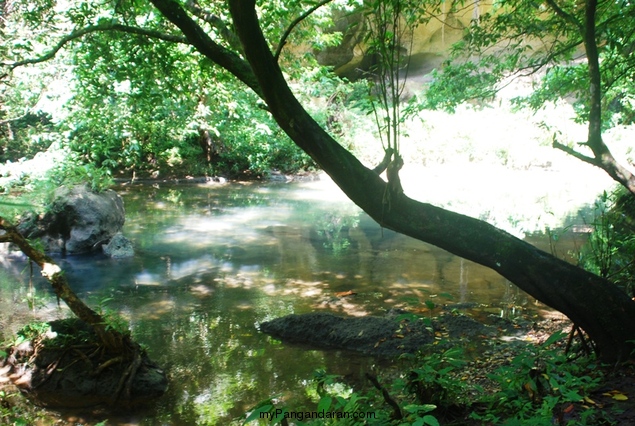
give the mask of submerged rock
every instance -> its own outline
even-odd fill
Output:
[[[513,323],[499,318],[495,326],[484,324],[466,315],[449,313],[431,319],[421,320],[412,314],[396,312],[386,317],[367,316],[363,317],[342,317],[327,313],[293,314],[260,324],[260,331],[286,342],[303,344],[317,348],[350,350],[373,356],[392,358],[407,353],[416,353],[424,349],[426,345],[435,342],[435,348],[447,348],[467,339],[484,343],[500,336],[502,332],[520,332]],[[442,338],[446,341],[439,344]]]
[[[287,342],[307,344],[316,347],[323,348],[352,350],[366,354],[384,357],[394,357],[404,353],[414,353],[423,346],[434,341],[434,334],[421,322],[416,323],[400,322],[393,319],[378,317],[341,317],[326,313],[311,313],[300,315],[290,315],[259,324],[261,331]]]
[[[19,231],[28,238],[36,238],[42,241],[46,252],[75,254],[89,252],[99,248],[122,229],[125,219],[125,212],[122,198],[115,191],[109,190],[98,193],[91,190],[85,185],[70,188],[64,187],[58,189],[55,193],[53,202],[47,209],[46,213],[39,215],[32,214],[24,218],[18,226]]]
[[[103,250],[106,255],[112,258],[128,258],[134,256],[134,248],[131,241],[120,233],[116,233],[112,238],[109,243],[103,246]]]

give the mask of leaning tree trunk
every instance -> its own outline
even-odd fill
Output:
[[[6,219],[0,217],[0,230],[5,230],[4,234],[0,234],[0,242],[8,242],[16,244],[24,254],[41,268],[42,274],[51,284],[58,299],[63,300],[73,313],[80,319],[93,327],[100,341],[109,352],[123,354],[131,348],[129,336],[111,328],[107,329],[107,325],[103,317],[93,310],[77,297],[70,287],[61,269],[51,258],[32,246]]]
[[[629,358],[635,345],[635,303],[623,292],[610,282],[554,257],[485,222],[413,200],[398,191],[393,191],[387,183],[343,148],[318,125],[302,107],[291,91],[259,27],[254,0],[229,0],[230,11],[243,47],[243,53],[251,67],[245,67],[238,55],[217,44],[192,20],[175,0],[150,0],[162,14],[181,30],[189,42],[201,53],[233,74],[263,98],[275,120],[297,145],[313,158],[347,195],[354,202],[382,226],[435,245],[448,251],[493,269],[542,302],[563,313],[585,330],[596,343],[600,355],[607,361],[616,361]]]
[[[308,114],[293,95],[269,49],[259,27],[253,0],[230,0],[230,8],[238,34],[242,41],[245,55],[257,77],[264,99],[281,128],[324,169],[350,198],[382,226],[438,246],[464,258],[472,260],[495,270],[532,296],[563,313],[584,329],[595,342],[603,359],[614,361],[630,357],[635,337],[635,303],[619,288],[607,281],[546,253],[517,238],[482,221],[413,200],[397,191],[392,192],[386,182],[361,163],[327,134]]]

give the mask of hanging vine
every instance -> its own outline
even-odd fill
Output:
[[[413,33],[423,13],[419,4],[405,0],[375,0],[370,3],[366,16],[368,35],[365,41],[367,46],[367,55],[372,58],[373,64],[368,71],[370,103],[385,156],[381,163],[382,167],[376,167],[374,171],[381,173],[385,170],[389,184],[383,201],[389,208],[391,196],[403,192],[399,176],[399,172],[404,164],[400,149],[403,123],[405,119],[402,107],[414,37]]]

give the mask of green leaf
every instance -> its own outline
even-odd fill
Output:
[[[560,330],[551,335],[542,345],[543,347],[547,347],[561,339],[566,336],[566,333],[561,330]]]
[[[261,418],[261,413],[268,413],[273,409],[273,405],[268,404],[259,407],[253,410],[250,414],[245,420],[245,423],[249,423],[255,420],[257,420]]]
[[[430,415],[427,415],[423,417],[424,423],[425,425],[436,426],[440,426],[439,422],[438,421],[434,416]]]
[[[327,411],[331,406],[332,402],[332,398],[329,396],[325,396],[320,399],[320,400],[318,404],[317,409],[318,412]]]
[[[432,404],[409,404],[405,406],[404,405],[404,410],[410,413],[417,414],[422,414],[433,411],[437,408],[437,406]]]
[[[583,400],[583,397],[577,392],[573,390],[571,390],[563,392],[563,396],[565,397],[567,401],[577,402]]]
[[[404,320],[407,320],[411,322],[415,322],[415,321],[419,320],[419,318],[416,314],[410,313],[405,313],[397,316],[395,319],[398,322],[400,322]]]

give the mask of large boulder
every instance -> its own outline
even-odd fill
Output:
[[[91,190],[86,186],[62,187],[55,192],[53,201],[45,213],[38,215],[29,215],[22,220],[18,227],[19,231],[29,239],[38,239],[43,243],[45,251],[56,253],[76,254],[89,252],[100,248],[122,229],[125,219],[125,212],[122,198],[116,192],[109,190],[97,193]]]

